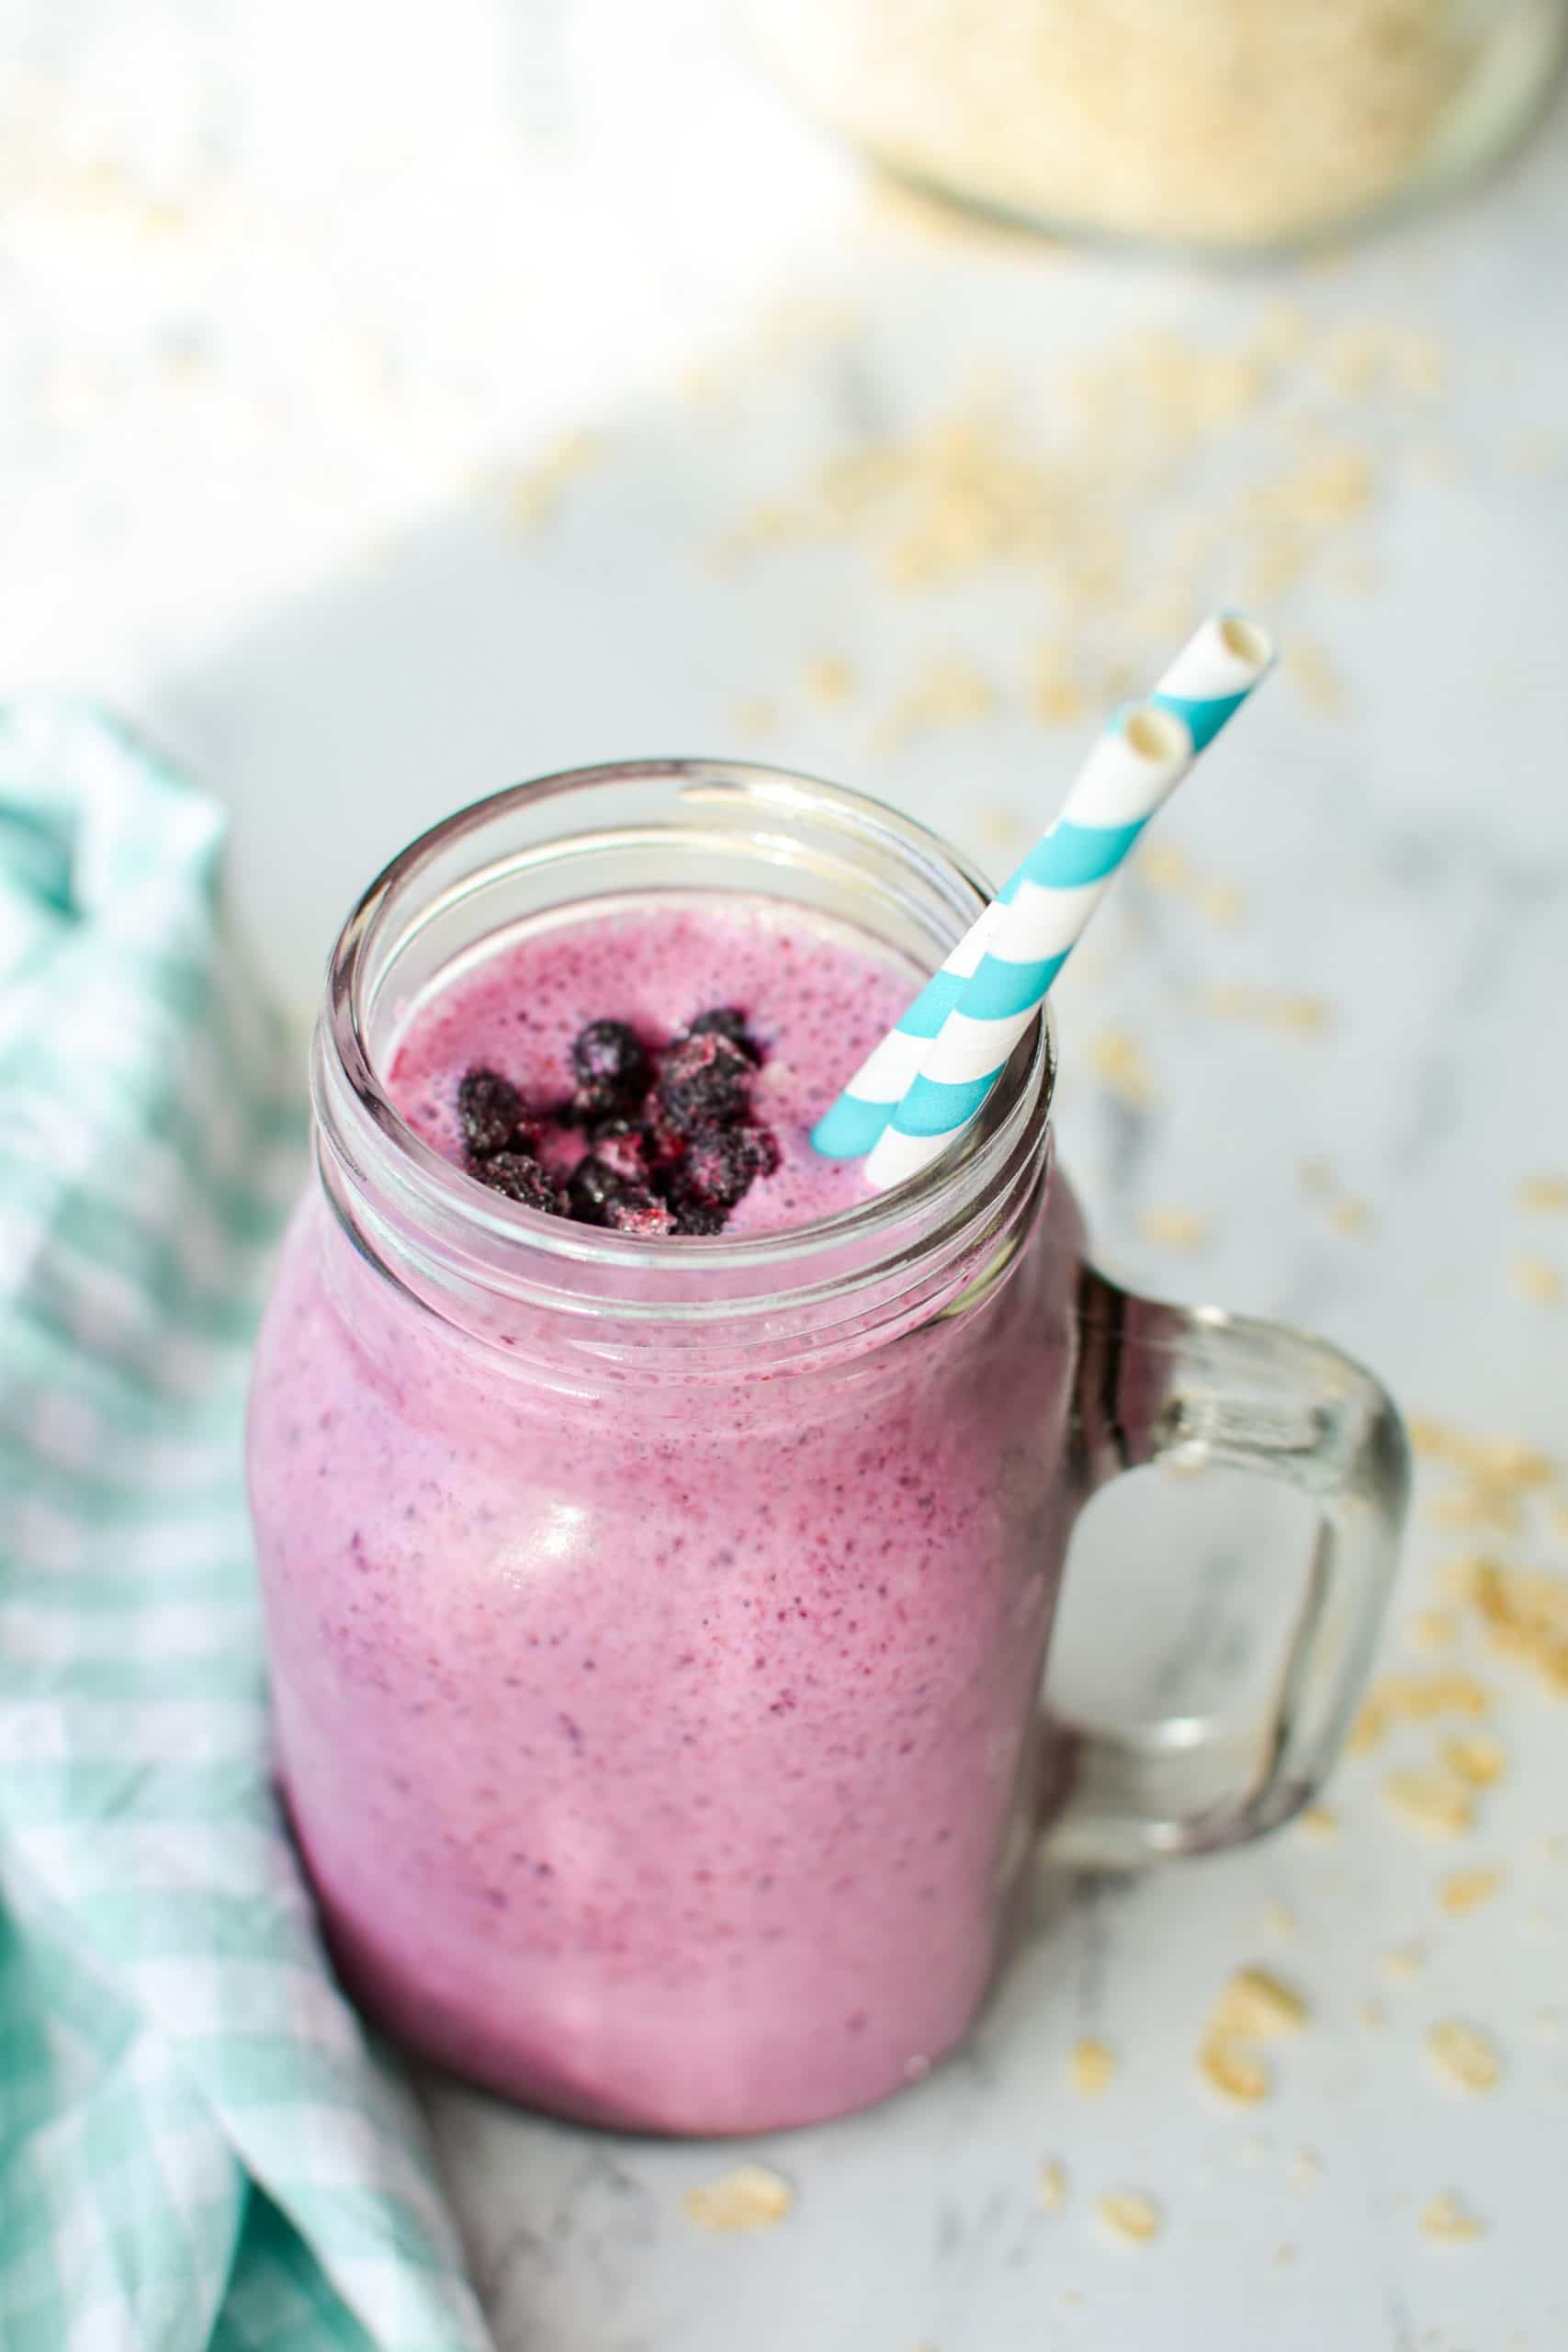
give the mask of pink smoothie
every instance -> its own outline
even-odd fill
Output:
[[[533,929],[492,954],[420,1008],[399,1045],[389,1074],[392,1097],[417,1131],[456,1160],[464,1156],[457,1112],[457,1081],[475,1065],[498,1069],[532,1102],[547,1107],[572,1091],[571,1042],[587,1022],[604,1017],[625,1022],[654,1049],[713,1005],[739,1008],[765,1056],[750,1089],[753,1115],[776,1139],[781,1158],[777,1172],[756,1182],[729,1213],[726,1231],[734,1238],[798,1226],[840,1211],[865,1196],[861,1162],[825,1159],[810,1148],[810,1128],[834,1098],[834,1079],[855,1069],[906,1006],[919,977],[813,927],[796,913],[761,901],[698,902]],[[552,1138],[552,1157],[575,1156],[569,1136]]]
[[[292,1813],[340,1966],[370,2011],[405,2041],[491,2086],[580,2119],[662,2132],[733,2132],[797,2122],[860,2106],[915,2078],[963,2035],[984,1993],[1028,1839],[1037,1692],[1067,1525],[1079,1495],[1070,1441],[1079,1227],[1069,1194],[1054,1180],[1004,1272],[912,1330],[763,1375],[754,1362],[702,1381],[652,1340],[595,1387],[558,1374],[547,1350],[509,1352],[411,1305],[314,1198],[295,1222],[259,1350],[251,1428],[251,1485],[272,1644],[280,1758]],[[758,902],[648,908],[514,938],[414,1007],[388,1076],[405,1115],[456,1157],[455,1084],[479,1060],[536,1094],[558,1091],[575,1030],[607,1014],[665,1036],[708,1004],[741,1006],[767,1051],[755,1094],[782,1157],[740,1204],[731,1232],[783,1227],[853,1204],[863,1179],[810,1153],[809,1125],[908,996],[908,978],[869,946]]]

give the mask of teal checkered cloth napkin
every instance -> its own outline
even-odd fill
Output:
[[[280,1218],[303,1166],[292,1052],[236,958],[218,919],[221,814],[120,732],[80,707],[0,706],[0,2344],[6,2352],[480,2352],[489,2341],[429,2169],[413,2102],[332,1983],[269,1781],[267,1696],[242,1483],[242,1422],[249,1344]]]

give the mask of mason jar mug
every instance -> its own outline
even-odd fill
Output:
[[[923,829],[851,792],[754,766],[658,761],[589,771],[503,793],[427,833],[374,884],[339,938],[312,1056],[317,1179],[293,1222],[259,1343],[250,1427],[250,1477],[286,1799],[339,1967],[369,2012],[408,2043],[480,2082],[560,2114],[646,2131],[715,2134],[790,2124],[860,2107],[919,2075],[963,2038],[992,1980],[1032,1856],[1114,1867],[1200,1852],[1274,1829],[1319,1786],[1353,1705],[1392,1575],[1407,1474],[1400,1420],[1378,1384],[1333,1349],[1287,1330],[1134,1298],[1096,1272],[1052,1146],[1053,1035],[1037,1023],[966,1141],[909,1184],[793,1231],[650,1242],[542,1215],[482,1188],[423,1141],[393,1107],[385,1071],[411,1012],[500,941],[562,915],[714,892],[774,900],[918,974],[937,963],[984,903],[977,880]],[[1291,1631],[1259,1721],[1079,1730],[1043,1684],[1065,1557],[1085,1499],[1128,1466],[1236,1466],[1302,1490],[1318,1521],[1305,1587],[1261,1559]],[[1192,1571],[1161,1551],[1147,1568],[1164,1583]]]

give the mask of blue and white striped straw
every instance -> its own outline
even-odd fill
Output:
[[[987,957],[1010,907],[1025,883],[1039,884],[1043,843],[1036,845],[884,1040],[879,1044],[813,1133],[814,1146],[827,1156],[849,1158],[872,1151],[923,1068],[929,1067],[937,1039]],[[1183,724],[1191,738],[1188,762],[1213,741],[1270,666],[1275,654],[1265,631],[1240,616],[1221,615],[1208,620],[1175,659],[1150,701]],[[1092,884],[1082,878],[1056,887],[1084,892],[1077,906],[1082,926],[1157,800],[1136,820],[1125,820],[1122,851]],[[1063,813],[1069,819],[1082,787],[1104,753],[1099,746]],[[1063,944],[1041,991],[1042,998],[1077,933]],[[1059,910],[1064,927],[1075,910],[1066,903]],[[935,1148],[942,1149],[960,1129],[946,1132]],[[1056,855],[1067,855],[1067,843],[1058,842]],[[896,1157],[891,1145],[883,1164]],[[879,1170],[867,1168],[874,1182]]]
[[[974,1120],[1147,820],[1192,764],[1192,740],[1183,719],[1145,702],[1118,714],[1101,735],[1069,794],[1062,814],[1025,862],[1018,889],[1001,913],[976,969],[865,1163],[867,1182],[879,1192],[905,1180],[942,1154]]]
[[[1019,867],[864,1062],[813,1131],[811,1140],[818,1153],[836,1159],[860,1158],[869,1152],[882,1135],[983,957],[1006,906],[1024,878],[1024,866]]]
[[[892,1119],[972,976],[976,972],[1006,909],[1016,896],[1039,853],[1036,845],[862,1066],[813,1131],[812,1145],[824,1156],[843,1159],[869,1154]],[[1190,733],[1194,755],[1205,749],[1249,695],[1274,661],[1274,649],[1263,629],[1239,616],[1221,615],[1210,617],[1175,658],[1149,701],[1183,720]]]

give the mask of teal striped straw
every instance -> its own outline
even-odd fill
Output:
[[[968,1070],[965,1095],[937,1096],[915,1083],[929,1067],[946,1025],[963,1002],[966,1019],[994,1021],[1007,995],[1031,984],[994,967],[1018,959],[990,955],[1020,891],[1092,894],[1056,910],[1057,946],[1032,979],[1039,994],[1005,1015],[1021,1035],[1076,940],[1062,930],[1077,914],[1079,930],[1176,776],[1111,827],[1081,824],[1068,818],[1080,787],[1090,781],[1108,739],[1102,736],[1057,825],[1035,846],[862,1067],[812,1133],[813,1145],[827,1157],[850,1158],[871,1154],[897,1114],[906,1130],[916,1121],[924,1155],[893,1147],[868,1164],[868,1176],[879,1188],[938,1154],[977,1113],[1008,1056],[1005,1051],[991,1071]],[[1274,648],[1259,626],[1237,615],[1218,615],[1208,619],[1175,659],[1144,709],[1179,721],[1190,740],[1177,775],[1216,737],[1274,662]],[[1111,736],[1125,723],[1123,713],[1111,721]],[[1041,909],[1030,910],[1036,929]],[[953,1124],[934,1125],[945,1114]]]
[[[865,1163],[866,1182],[877,1192],[903,1181],[940,1155],[972,1123],[1150,816],[1190,767],[1194,754],[1185,721],[1149,702],[1113,717],[1073,784],[1062,814],[1023,865],[1023,877],[990,935],[984,955]]]

